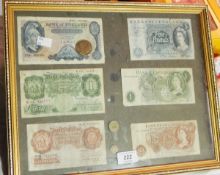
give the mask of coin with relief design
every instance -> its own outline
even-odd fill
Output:
[[[90,54],[92,50],[92,45],[90,41],[86,40],[80,40],[76,43],[75,47],[76,51],[80,54],[84,56]]]
[[[109,124],[109,130],[114,133],[116,133],[119,129],[120,125],[119,127],[119,122],[117,121],[111,121]]]

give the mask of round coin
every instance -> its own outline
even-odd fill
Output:
[[[114,133],[118,131],[119,129],[119,125],[118,121],[112,121],[109,123],[109,127],[110,131]]]
[[[116,154],[119,150],[117,145],[112,145],[110,149],[110,150],[112,154]]]
[[[143,157],[145,155],[146,151],[146,149],[144,145],[138,145],[136,149],[137,153],[137,154],[139,157]]]
[[[76,43],[75,48],[76,50],[79,54],[84,55],[89,55],[87,54],[91,53],[92,49],[92,45],[90,41],[86,40],[80,40]]]

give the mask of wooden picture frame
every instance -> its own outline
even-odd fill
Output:
[[[164,174],[194,170],[216,168],[220,166],[219,153],[218,102],[216,89],[215,74],[206,6],[198,6],[170,5],[135,3],[83,2],[57,1],[53,2],[37,1],[5,1],[5,22],[6,56],[8,128],[10,174],[18,175],[65,174]]]

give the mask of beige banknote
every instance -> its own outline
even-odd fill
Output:
[[[140,123],[135,123],[131,124],[132,141],[133,149],[137,151],[137,153],[139,160],[159,158],[170,157],[174,157],[200,154],[200,149],[199,138],[198,134],[197,121],[193,120],[187,121],[180,121],[162,122]]]
[[[105,62],[104,46],[103,37],[102,18],[80,18],[58,17],[27,17],[18,16],[17,21],[18,49],[18,60],[19,64],[101,64]],[[83,53],[87,55],[81,54]]]
[[[28,167],[29,171],[34,171],[51,169],[55,169],[75,167],[89,166],[96,165],[101,165],[106,164],[106,149],[105,142],[104,121],[86,121],[84,122],[75,122],[57,123],[37,124],[33,124],[27,125],[27,129],[28,161]]]
[[[43,117],[63,115],[72,115],[91,114],[104,113],[105,109],[103,81],[103,70],[100,68],[96,68],[94,69],[69,69],[47,70],[42,70],[20,71],[20,81],[21,103],[21,109],[22,117],[24,118]]]
[[[126,106],[152,105],[173,104],[190,104],[195,103],[194,87],[192,69],[190,68],[133,68],[121,69],[122,77],[123,104]]]

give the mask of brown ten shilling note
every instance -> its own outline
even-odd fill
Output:
[[[137,154],[140,160],[160,158],[170,157],[174,157],[200,154],[200,148],[197,123],[194,119],[189,121],[180,121],[162,122],[140,123],[135,123],[131,124],[131,128],[132,138],[133,149],[137,151]]]
[[[100,165],[106,164],[106,148],[105,144],[104,121],[86,121],[84,122],[73,122],[59,123],[37,124],[31,124],[27,126],[27,133],[28,141],[27,139],[28,149],[28,167],[29,171],[34,171],[65,168],[76,167]]]

